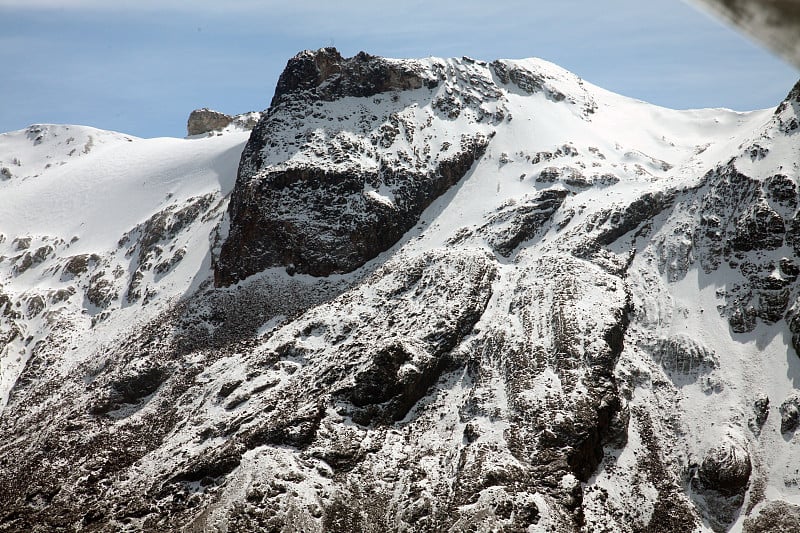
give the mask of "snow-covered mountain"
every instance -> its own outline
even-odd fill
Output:
[[[348,59],[331,48],[297,54],[283,73],[266,112],[239,119],[201,109],[192,132],[221,127],[220,131],[178,139],[143,139],[81,126],[38,125],[0,138],[0,531],[499,531],[574,532],[800,531],[800,340],[799,83],[776,109],[742,113],[721,109],[673,111],[607,92],[544,60],[391,59],[361,54]]]

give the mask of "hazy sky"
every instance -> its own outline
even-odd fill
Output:
[[[285,62],[298,51],[334,45],[347,57],[361,50],[390,57],[469,56],[481,59],[539,57],[555,62],[591,82],[620,93],[671,108],[727,107],[739,110],[772,107],[784,97],[800,74],[735,32],[677,0],[587,0],[395,1],[145,0],[0,0],[0,132],[21,129],[32,123],[64,123],[83,124],[148,137],[185,135],[186,120],[191,109],[208,106],[231,114],[266,108]]]

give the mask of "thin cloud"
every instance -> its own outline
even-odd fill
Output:
[[[216,12],[246,11],[255,10],[262,11],[279,8],[281,4],[277,2],[261,2],[245,0],[233,1],[222,3],[214,1],[192,0],[116,0],[112,2],[105,0],[71,0],[68,4],[61,0],[0,0],[0,9],[7,9],[25,11],[48,10],[73,12],[88,11],[108,12],[155,11]]]
[[[196,14],[210,13],[219,14],[241,14],[262,15],[269,19],[307,15],[317,19],[324,15],[331,15],[340,20],[353,20],[353,13],[358,13],[357,19],[395,16],[399,14],[413,16],[413,21],[418,23],[429,17],[446,17],[451,20],[479,20],[495,14],[533,11],[533,7],[521,0],[507,0],[487,4],[480,0],[467,0],[459,3],[457,10],[449,3],[431,5],[421,0],[402,2],[387,1],[341,0],[335,3],[322,0],[307,0],[297,3],[272,0],[230,0],[226,2],[215,0],[116,0],[112,2],[105,0],[71,0],[67,3],[62,0],[0,0],[0,9],[24,11],[50,11],[70,12],[91,11],[111,13],[120,12],[160,12],[169,11]],[[541,5],[535,11],[542,11]]]

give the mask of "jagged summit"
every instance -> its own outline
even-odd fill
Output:
[[[12,169],[0,192],[0,531],[354,531],[747,532],[792,531],[800,520],[797,466],[800,368],[800,220],[797,86],[778,108],[744,113],[718,109],[673,111],[610,93],[544,60],[384,59],[362,53],[347,59],[330,47],[291,58],[267,110],[250,133],[231,127],[186,139],[139,139],[65,126],[0,135],[0,166]],[[68,154],[91,138],[98,149]]]
[[[512,120],[511,106],[516,97],[540,95],[553,103],[562,103],[583,121],[589,121],[598,108],[595,92],[605,97],[604,91],[594,90],[573,74],[542,60],[481,62],[466,58],[458,59],[394,60],[361,53],[345,60],[334,47],[303,52],[291,59],[279,80],[274,99],[245,147],[229,211],[232,222],[215,265],[217,284],[226,286],[269,267],[283,265],[294,271],[318,276],[351,271],[388,249],[411,228],[427,206],[463,177],[499,130],[517,130],[504,125]],[[307,183],[314,183],[312,190],[297,194],[297,185],[305,189]]]
[[[316,51],[306,50],[299,53],[289,61],[278,81],[271,105],[278,105],[284,97],[302,92],[309,92],[319,99],[329,101],[348,96],[353,97],[369,97],[386,91],[417,89],[425,85],[431,88],[437,84],[439,80],[429,72],[421,62],[409,60],[395,60],[374,56],[361,51],[352,58],[343,58],[336,48],[328,47]]]

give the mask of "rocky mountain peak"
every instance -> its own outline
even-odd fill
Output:
[[[0,136],[0,166],[14,173],[0,185],[0,531],[367,531],[688,532],[699,533],[796,531],[800,518],[797,460],[800,443],[800,204],[800,151],[795,138],[799,87],[775,111],[667,110],[605,91],[544,60],[388,59],[326,49],[303,52],[288,62],[273,103],[249,134],[230,126],[191,138],[142,140],[73,126],[40,126]],[[213,127],[217,113],[201,109]]]
[[[303,92],[328,101],[347,96],[358,97],[368,97],[382,92],[420,88],[425,84],[435,86],[437,80],[424,71],[419,63],[407,60],[402,61],[386,59],[361,52],[350,58],[344,58],[336,48],[328,47],[314,51],[304,50],[289,60],[285,69],[279,78],[271,105],[275,106],[286,96],[294,93]]]
[[[460,180],[484,151],[494,131],[491,125],[503,119],[501,96],[485,63],[383,59],[363,53],[344,59],[334,47],[302,52],[290,60],[280,79],[274,100],[245,147],[229,209],[230,225],[214,264],[217,284],[229,285],[272,266],[284,266],[288,271],[320,276],[350,272],[392,246],[414,225],[423,210]],[[453,130],[445,125],[456,118],[461,125]],[[352,102],[338,101],[347,96]]]

